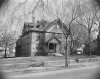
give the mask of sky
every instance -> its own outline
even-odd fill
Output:
[[[41,10],[41,6],[36,8],[35,13],[34,11],[32,15],[32,11],[36,5],[38,0],[0,0],[0,4],[1,2],[0,7],[0,31],[8,29],[6,30],[11,31],[16,31],[20,34],[21,34],[21,30],[22,32],[24,22],[32,22],[32,16],[35,17],[33,16],[37,17],[34,19],[39,20],[43,18],[47,20],[52,20],[56,18],[56,14],[57,14],[55,10],[59,11],[60,14],[61,11],[61,6],[59,8],[59,4],[60,6],[61,4],[61,0],[48,0],[49,4],[47,5],[52,7],[49,8],[49,13],[46,8],[45,12],[44,10],[44,15],[42,9]],[[65,0],[64,1],[69,3],[65,6],[69,9],[67,10],[65,11],[68,11],[70,10],[71,1],[75,1],[73,0]],[[80,0],[85,2],[84,3],[86,2],[87,4],[87,0]],[[47,4],[47,0],[43,0],[45,1],[45,4]]]

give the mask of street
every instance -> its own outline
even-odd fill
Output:
[[[71,70],[69,69],[70,70],[66,69],[67,70],[52,71],[40,73],[34,73],[21,75],[11,76],[9,76],[9,79],[100,79],[100,78],[98,78],[100,73],[99,70],[100,68],[95,66],[96,67],[90,67],[86,68],[76,69]]]

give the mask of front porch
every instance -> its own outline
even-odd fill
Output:
[[[50,53],[53,54],[53,53],[59,53],[59,54],[65,53],[65,50],[64,47],[67,46],[65,45],[65,39],[62,37],[63,34],[62,33],[51,33],[51,32],[49,33],[49,32],[45,32],[45,33],[43,33],[43,35],[40,34],[41,36],[39,37],[39,43],[37,48],[38,51],[37,52],[38,55],[41,55],[45,53],[45,55],[51,54]],[[42,36],[45,38],[42,38]],[[43,35],[44,35],[44,36]]]

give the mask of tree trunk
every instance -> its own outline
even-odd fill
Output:
[[[5,49],[5,53],[4,58],[7,58],[7,43],[6,41]]]
[[[67,43],[67,38],[69,37],[66,37],[66,42],[65,53],[65,68],[69,67],[68,66],[68,54]]]
[[[90,35],[91,37],[91,32],[89,32],[88,40],[88,44],[89,48],[88,47],[89,52],[89,56],[91,56],[91,52],[90,45],[91,40]]]
[[[5,51],[4,58],[7,58],[7,47],[5,47]]]

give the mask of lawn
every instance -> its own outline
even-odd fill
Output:
[[[5,70],[20,69],[32,67],[40,67],[46,65],[44,66],[49,66],[49,67],[53,65],[64,64],[65,60],[64,56],[60,57],[50,56],[39,56],[37,57],[22,57],[12,58],[8,58],[0,59],[0,68],[4,69]],[[75,60],[75,59],[79,58],[80,60],[80,62],[84,63],[82,62],[87,62],[87,58],[88,59],[89,59],[88,61],[93,61],[91,62],[97,61],[96,57],[91,57],[95,59],[91,59],[88,58],[90,57],[82,56],[71,56],[70,59],[70,63],[76,63]],[[99,57],[98,61],[100,59]]]

